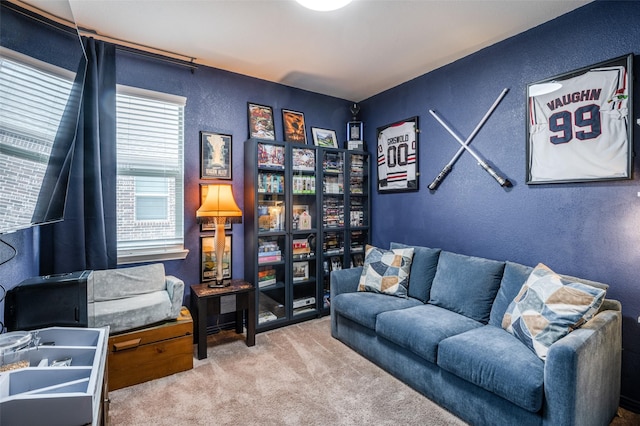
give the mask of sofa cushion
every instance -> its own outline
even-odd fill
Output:
[[[516,296],[529,276],[534,267],[528,266],[508,261],[506,263],[498,292],[491,308],[489,324],[498,327],[502,327],[502,320],[507,308]]]
[[[165,273],[164,265],[160,263],[124,268],[104,270],[97,270],[93,272],[93,296],[95,302],[105,301],[129,297],[164,290],[166,290]]]
[[[340,294],[331,299],[331,306],[335,312],[357,323],[374,330],[376,325],[376,318],[380,313],[392,310],[402,309],[423,304],[419,300],[411,298],[390,297],[381,293],[365,292],[353,292]]]
[[[502,325],[504,329],[518,338],[544,361],[549,347],[555,342],[593,317],[597,312],[605,297],[605,290],[581,283],[564,279],[543,264],[538,264],[534,269],[516,297],[506,310]]]
[[[416,298],[425,303],[429,300],[430,291],[437,268],[438,260],[441,249],[436,249],[418,246],[412,246],[399,243],[391,242],[390,249],[411,247],[415,250],[411,266],[411,272],[409,280],[408,296]]]
[[[414,251],[413,248],[402,248],[390,250],[381,249],[370,245],[366,245],[364,264],[358,287],[358,291],[367,291],[387,294],[400,297],[407,297],[407,289],[409,285],[410,270]]]
[[[99,302],[93,304],[94,314],[94,323],[90,327],[100,327],[110,325],[110,334],[132,329],[167,320],[172,317],[171,308],[171,303],[167,291],[157,291],[155,292],[134,296],[124,299],[116,299],[107,301]]]
[[[376,323],[376,333],[381,336],[412,352],[430,362],[436,363],[438,344],[444,339],[471,329],[481,327],[481,323],[462,315],[433,305],[421,305],[415,307],[399,310],[383,312],[379,314]]]
[[[437,364],[443,369],[459,377],[500,396],[530,412],[536,412],[541,409],[543,400],[544,364],[538,357],[512,335],[497,327],[487,325],[445,339],[439,343],[437,358]]]
[[[505,263],[493,260],[457,254],[446,251],[442,251],[439,256],[438,265],[431,290],[429,303],[445,308],[469,317],[484,324],[488,323],[491,308],[500,284]]]

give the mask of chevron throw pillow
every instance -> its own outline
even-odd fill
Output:
[[[359,282],[358,291],[364,291],[381,293],[406,298],[408,289],[411,265],[414,252],[414,248],[400,248],[389,250],[381,249],[367,244],[365,252],[365,257],[362,275]]]
[[[538,264],[534,269],[514,300],[509,305],[503,318],[502,327],[520,340],[544,361],[550,346],[555,342],[579,327],[595,315],[603,302],[607,291],[589,285],[564,279],[542,264]]]

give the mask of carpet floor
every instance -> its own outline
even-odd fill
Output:
[[[208,336],[208,358],[201,360],[194,359],[194,368],[188,371],[110,392],[110,424],[115,425],[255,425],[417,425],[450,426],[466,424],[330,336],[330,317],[325,317],[258,334],[255,347],[246,347],[243,336],[228,330]],[[640,416],[621,410],[621,414],[610,425],[623,426],[635,424]]]

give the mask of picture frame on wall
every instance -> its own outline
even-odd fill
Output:
[[[200,236],[201,244],[200,243],[201,250],[201,282],[213,281],[216,277],[216,267],[217,263],[214,244],[214,236]],[[223,279],[231,279],[232,273],[232,235],[225,235],[225,248],[223,254]]]
[[[254,138],[270,140],[275,140],[275,133],[273,115],[273,109],[269,106],[248,102],[248,116],[249,138]]]
[[[232,179],[232,135],[204,131],[200,131],[200,179],[219,179],[228,180]]]
[[[313,140],[315,146],[323,147],[338,148],[338,144],[337,137],[335,130],[324,129],[315,127],[311,128]]]
[[[409,118],[377,128],[377,188],[379,193],[419,191],[418,144],[418,116]]]
[[[290,142],[303,144],[307,144],[307,142],[304,113],[282,108],[283,130],[285,142]]]
[[[632,179],[633,148],[632,95],[633,55],[629,54],[539,81],[527,85],[527,143],[526,147],[527,163],[527,184],[569,183]]]
[[[204,204],[208,191],[208,183],[200,183],[200,205]],[[199,226],[201,226],[201,232],[211,232],[215,231],[215,223],[203,223]],[[227,219],[224,226],[224,230],[232,230],[232,223]]]

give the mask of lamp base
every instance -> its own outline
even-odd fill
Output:
[[[210,288],[222,288],[230,286],[230,280],[224,280],[224,279],[220,281],[216,280],[209,282],[207,286]]]

